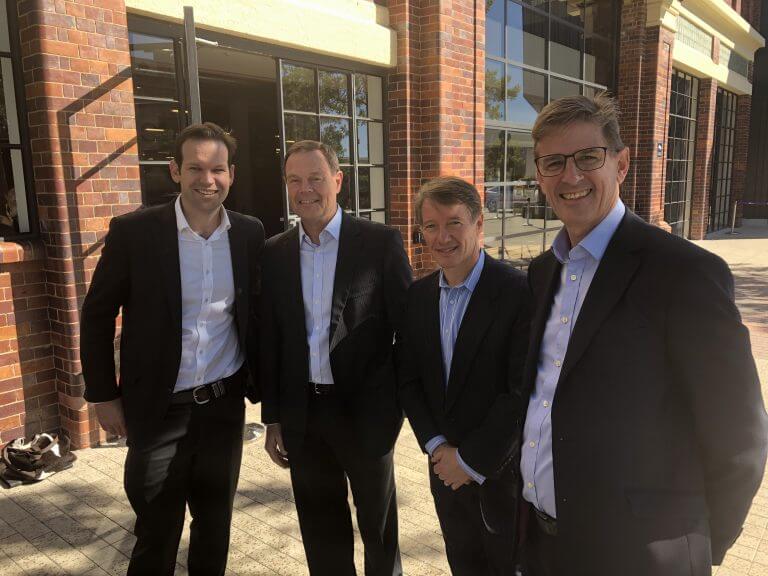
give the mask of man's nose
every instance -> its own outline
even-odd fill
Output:
[[[212,171],[203,171],[201,175],[202,180],[207,184],[214,184],[215,182],[214,175]]]
[[[575,157],[568,157],[566,161],[562,176],[562,180],[566,182],[573,183],[577,183],[583,179],[583,174],[581,170],[576,166]]]

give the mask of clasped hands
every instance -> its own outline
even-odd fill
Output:
[[[472,479],[466,472],[460,464],[458,460],[458,448],[447,443],[443,443],[433,450],[431,460],[435,474],[442,480],[445,485],[450,487],[454,491],[459,489],[460,487],[471,483]]]

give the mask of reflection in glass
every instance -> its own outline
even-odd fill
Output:
[[[8,112],[5,100],[5,94],[6,90],[4,74],[0,74],[0,140],[5,141],[9,141]],[[8,60],[7,58],[2,58],[3,63]]]
[[[384,170],[380,167],[359,167],[358,172],[359,204],[360,210],[369,209],[383,209],[385,206],[384,181]]]
[[[583,27],[584,23],[584,0],[552,0],[549,2],[551,14],[576,26]]]
[[[535,186],[536,177],[536,169],[534,158],[533,142],[530,134],[514,132],[509,132],[507,138],[507,167],[506,180],[510,182],[517,181],[525,181],[525,183],[521,182],[517,186]]]
[[[132,78],[135,96],[143,96],[174,99],[178,99],[175,70],[174,55],[174,44],[172,39],[133,32],[129,32],[129,41]]]
[[[493,56],[504,57],[504,0],[486,0],[486,53]]]
[[[317,112],[315,75],[313,69],[284,63],[282,69],[283,108],[287,110],[291,110],[311,112]]]
[[[550,102],[566,96],[579,95],[580,93],[580,85],[576,83],[563,80],[554,77],[550,79]]]
[[[509,1],[507,13],[507,59],[513,60],[544,69],[546,68],[546,42],[548,23],[546,16],[537,13],[514,2]]]
[[[383,145],[383,124],[376,122],[358,121],[357,126],[358,156],[358,161],[362,164],[383,164],[384,160]]]
[[[293,143],[303,140],[318,140],[319,136],[318,125],[318,119],[316,116],[293,114],[284,114],[285,130],[286,148],[290,147]]]
[[[547,102],[546,89],[546,76],[535,72],[528,71],[516,66],[509,66],[507,78],[507,120],[517,125],[532,127],[539,112]]]
[[[171,178],[168,164],[144,164],[140,166],[140,175],[143,205],[150,206],[167,203],[175,199],[178,194],[178,186]]]
[[[352,188],[351,175],[351,166],[342,166],[341,169],[343,176],[341,188],[339,193],[337,196],[337,203],[343,210],[354,212],[355,208],[354,203],[354,197],[350,192]]]
[[[587,81],[608,86],[612,85],[613,75],[613,63],[612,42],[601,38],[587,36],[585,43],[585,70],[584,76]]]
[[[355,74],[355,100],[356,112],[359,117],[368,117],[374,119],[382,119],[383,115],[382,96],[382,80],[380,77],[361,74]]]
[[[582,74],[581,65],[581,55],[583,39],[583,33],[571,27],[552,20],[550,31],[551,35],[550,48],[550,70],[576,78],[581,78]]]
[[[616,16],[614,9],[616,4],[614,0],[589,0],[586,7],[585,26],[585,31],[589,34],[598,34],[608,38],[612,38],[614,34],[615,20]]]
[[[17,208],[17,200],[18,192],[15,188],[14,181],[14,172],[11,154],[20,151],[7,148],[0,148],[0,237],[10,236],[19,233],[19,212]],[[24,191],[22,181],[22,194]],[[26,202],[26,196],[22,199]]]
[[[336,153],[340,163],[351,163],[350,148],[350,121],[345,119],[325,118],[320,118],[320,140],[333,148]]]
[[[139,155],[139,160],[169,160],[173,157],[175,140],[180,130],[180,113],[177,103],[136,99],[135,108]]]
[[[504,162],[504,131],[496,129],[486,129],[485,134],[485,150],[484,167],[485,165],[484,180],[487,182],[500,182],[503,180]]]
[[[320,113],[340,115],[349,115],[348,103],[348,75],[341,72],[321,71],[319,73]]]
[[[504,64],[496,61],[486,60],[486,77],[485,88],[486,118],[493,120],[504,120],[505,116],[504,83]]]

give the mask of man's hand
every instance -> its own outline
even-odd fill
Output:
[[[94,403],[97,418],[101,427],[108,433],[118,437],[126,436],[127,432],[123,410],[122,401],[121,397],[110,401]]]
[[[454,491],[459,489],[462,486],[471,483],[472,479],[464,470],[459,463],[457,459],[458,448],[446,443],[440,445],[433,451],[432,460],[434,467],[434,471],[446,486],[450,486]]]
[[[288,454],[284,446],[281,430],[281,425],[277,423],[275,424],[267,424],[265,444],[265,448],[273,462],[282,468],[289,468]]]

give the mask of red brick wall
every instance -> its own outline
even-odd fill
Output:
[[[744,194],[746,182],[747,164],[749,141],[749,132],[752,96],[748,95],[737,96],[736,128],[732,179],[731,190],[731,202],[740,201],[744,198]],[[736,212],[736,224],[740,227],[743,211],[743,207],[739,205]]]
[[[44,269],[47,281],[48,317],[62,428],[71,436],[74,446],[86,446],[98,438],[98,428],[82,397],[84,389],[79,360],[79,309],[99,253],[101,239],[112,217],[135,208],[140,204],[140,191],[126,14],[123,0],[104,0],[94,3],[60,0],[27,0],[17,3],[27,101],[29,131],[42,242],[45,248]]]
[[[412,264],[417,276],[435,266],[422,245],[412,242],[415,229],[415,221],[412,213],[414,196],[422,182],[435,176],[449,174],[460,176],[481,188],[483,183],[484,109],[484,67],[485,3],[472,0],[389,0],[390,24],[397,32],[398,68],[389,77],[389,167],[391,222],[400,228],[405,238]]]
[[[703,239],[707,231],[709,208],[709,199],[713,166],[717,86],[717,81],[710,79],[701,79],[699,85],[697,116],[697,137],[695,145],[694,179],[691,203],[690,232],[690,238],[696,240]]]
[[[27,242],[20,244],[0,243],[0,445],[15,438],[58,429],[60,424],[56,375],[50,337],[50,323],[48,317],[48,298],[46,293],[45,274],[43,270],[44,254],[42,242]]]

